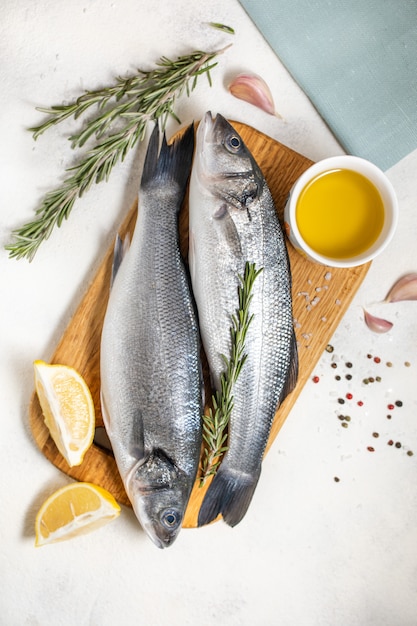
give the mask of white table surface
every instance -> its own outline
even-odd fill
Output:
[[[313,160],[344,152],[236,1],[144,0],[36,0],[3,0],[0,9],[0,160],[1,164],[0,335],[1,425],[0,624],[7,626],[110,626],[115,624],[153,626],[218,625],[225,626],[414,626],[417,622],[417,329],[416,302],[371,307],[394,321],[392,332],[376,336],[364,326],[362,308],[383,299],[390,285],[404,272],[417,271],[415,218],[417,197],[417,151],[387,172],[398,193],[400,209],[399,227],[391,246],[375,261],[331,342],[335,352],[324,354],[316,369],[321,383],[308,382],[267,457],[253,502],[243,522],[232,530],[223,523],[196,530],[183,530],[173,547],[160,551],[146,538],[130,510],[124,508],[118,520],[96,532],[71,541],[35,549],[33,526],[36,513],[45,496],[70,481],[37,450],[28,426],[28,405],[33,387],[33,359],[49,359],[121,221],[136,197],[144,148],[138,149],[113,173],[109,183],[96,186],[78,202],[69,221],[42,246],[33,262],[10,260],[2,247],[9,241],[11,230],[29,220],[45,192],[55,186],[74,156],[65,138],[74,127],[73,122],[50,131],[35,142],[26,128],[41,121],[34,107],[71,100],[84,89],[94,89],[139,67],[150,68],[161,55],[176,56],[199,48],[208,50],[234,42],[213,72],[212,89],[203,76],[193,96],[177,104],[184,125],[209,110],[252,125]],[[245,70],[260,73],[270,86],[282,121],[232,97],[224,87],[231,75]],[[351,401],[349,429],[340,428],[338,397],[348,391],[365,402],[361,408]],[[235,27],[234,38],[206,26],[211,20]],[[387,404],[399,399],[404,402],[387,420]],[[380,375],[380,382],[365,386],[363,378]],[[351,382],[345,379],[347,360],[353,363]],[[389,439],[402,444],[402,448],[386,445]],[[382,358],[379,366],[367,354]],[[329,367],[333,357],[339,370]],[[173,122],[167,133],[177,130]]]

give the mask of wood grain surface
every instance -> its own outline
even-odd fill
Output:
[[[271,446],[303,387],[313,370],[369,268],[369,264],[349,269],[328,268],[308,261],[300,255],[288,244],[293,280],[293,302],[294,320],[299,350],[299,378],[296,388],[279,408],[276,414],[267,448]],[[100,340],[102,326],[107,304],[113,252],[112,246],[107,252],[91,284],[56,348],[51,361],[72,366],[84,377],[92,393],[96,412],[96,426],[98,434],[103,425],[100,407]],[[81,466],[70,468],[58,451],[45,425],[37,396],[33,393],[29,409],[29,420],[33,436],[42,453],[58,468],[76,480],[93,482],[109,490],[121,504],[130,505],[111,452],[94,443],[87,452]],[[311,163],[308,159],[258,131],[240,123],[232,122],[257,161],[264,174],[274,199],[279,216],[282,221],[285,202],[289,191],[294,182]],[[208,484],[202,489],[196,481],[184,521],[184,527],[195,527],[199,508]],[[180,217],[180,230],[182,250],[186,259],[188,244],[188,209],[186,201]],[[119,231],[122,236],[127,232],[133,232],[138,207],[135,202]]]

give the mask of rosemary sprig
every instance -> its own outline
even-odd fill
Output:
[[[208,413],[203,416],[203,433],[204,447],[201,467],[200,486],[204,485],[207,478],[215,474],[223,456],[227,449],[227,428],[234,403],[233,396],[233,387],[246,361],[245,344],[246,335],[253,316],[249,314],[249,306],[252,299],[252,290],[255,279],[261,273],[262,269],[257,270],[254,263],[246,262],[243,277],[239,276],[240,284],[238,288],[238,298],[239,304],[236,314],[232,314],[230,331],[231,341],[231,353],[229,358],[223,355],[226,370],[221,374],[221,388],[212,395],[213,408],[209,408]]]
[[[15,240],[6,246],[10,257],[32,260],[42,242],[48,238],[55,226],[60,226],[69,215],[77,198],[90,188],[93,182],[97,183],[108,179],[113,168],[119,161],[123,161],[130,149],[144,139],[148,122],[159,119],[164,130],[169,116],[180,122],[174,111],[175,102],[184,92],[189,96],[196,86],[198,77],[205,72],[211,86],[210,72],[217,63],[213,60],[228,47],[212,52],[197,51],[173,60],[166,57],[161,58],[152,71],[139,70],[137,74],[126,79],[118,78],[116,84],[96,91],[88,91],[70,104],[37,109],[49,116],[43,123],[30,129],[35,139],[48,129],[71,117],[76,119],[93,106],[98,107],[98,114],[86,123],[79,133],[70,137],[73,148],[81,147],[93,136],[99,141],[76,165],[66,170],[70,174],[59,187],[47,193],[35,213],[36,218],[11,233]],[[117,121],[121,128],[115,132],[110,132],[112,125]]]

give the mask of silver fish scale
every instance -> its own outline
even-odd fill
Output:
[[[108,313],[112,331],[103,334],[104,345],[114,364],[108,384],[115,390],[114,409],[109,411],[110,416],[122,412],[133,415],[136,430],[133,449],[140,450],[143,437],[143,453],[144,458],[155,447],[162,448],[177,465],[188,472],[190,463],[189,436],[190,429],[198,434],[195,422],[196,408],[200,406],[201,383],[197,375],[190,377],[190,372],[198,372],[198,332],[187,280],[178,248],[176,215],[165,197],[149,198],[142,192],[138,222],[132,242],[116,278]],[[111,416],[109,428],[114,429]],[[123,424],[123,430],[127,429],[130,424]],[[140,410],[140,420],[136,417]]]
[[[259,466],[279,400],[287,381],[292,357],[291,344],[293,336],[293,326],[290,276],[285,243],[269,190],[265,183],[261,198],[250,205],[251,221],[243,213],[239,216],[249,229],[240,228],[242,253],[240,261],[242,275],[246,260],[256,264],[257,269],[263,269],[256,279],[253,287],[250,313],[253,317],[246,336],[245,349],[247,360],[233,389],[234,403],[234,414],[240,417],[231,420],[229,431],[229,449],[223,463],[250,474]],[[231,295],[236,294],[238,283],[235,276],[227,290]],[[230,297],[228,305],[228,316],[236,307],[236,295],[233,301]],[[222,339],[230,344],[227,333]]]

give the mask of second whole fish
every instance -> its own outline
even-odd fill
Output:
[[[159,152],[159,130],[155,125],[146,154],[139,196],[138,216],[132,241],[119,266],[119,254],[115,255],[115,274],[104,322],[101,344],[101,390],[103,418],[123,483],[136,515],[145,531],[160,549],[171,545],[179,533],[198,468],[201,442],[202,383],[200,360],[200,343],[196,315],[188,278],[179,247],[178,216],[190,172],[194,142],[193,125],[170,146],[164,138]]]
[[[198,525],[208,524],[220,514],[231,527],[240,522],[248,508],[260,476],[262,460],[277,407],[296,384],[298,369],[296,341],[293,326],[290,266],[284,237],[270,192],[261,170],[235,129],[219,114],[214,118],[209,111],[199,125],[190,184],[189,208],[190,244],[189,255],[193,290],[197,305],[201,335],[214,387],[219,391],[221,375],[225,368],[224,355],[231,356],[231,317],[238,308],[238,289],[247,261],[261,271],[254,282],[249,313],[253,316],[245,340],[246,361],[233,388],[233,409],[230,417],[228,449],[205,495],[199,514]]]

